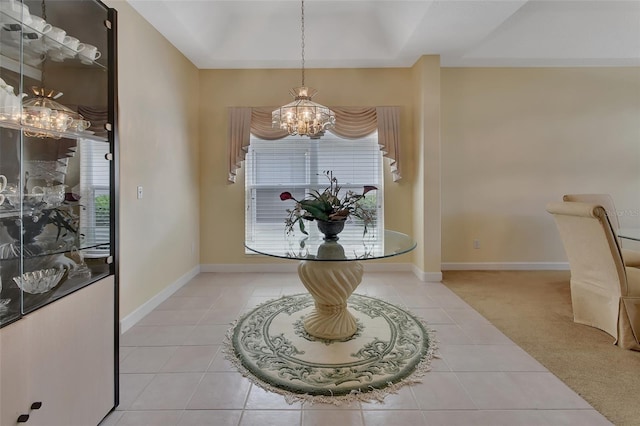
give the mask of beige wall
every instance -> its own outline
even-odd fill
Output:
[[[565,255],[552,219],[544,210],[545,204],[567,192],[611,192],[621,213],[621,226],[640,226],[640,74],[637,68],[593,69],[441,69],[436,56],[427,56],[408,69],[307,69],[307,84],[320,90],[316,100],[326,105],[347,106],[400,105],[401,111],[402,181],[393,183],[387,166],[385,176],[385,227],[414,235],[420,241],[416,252],[387,260],[400,263],[413,262],[420,271],[439,272],[439,264],[490,262],[565,262]],[[198,70],[125,3],[111,0],[106,3],[119,10],[119,54],[121,249],[121,319],[201,264],[242,264],[276,262],[265,257],[245,255],[243,245],[244,175],[241,169],[236,185],[227,183],[227,107],[232,106],[275,106],[288,102],[288,89],[300,84],[300,70]],[[136,200],[136,185],[144,185],[145,198]],[[473,239],[480,240],[481,249],[472,249]]]
[[[106,1],[107,5],[118,9],[119,109],[120,180],[120,318],[122,319],[198,265],[199,233],[199,142],[197,125],[199,88],[198,70],[132,8],[125,1]],[[144,188],[144,199],[136,199],[136,189],[139,184]]]
[[[227,108],[231,106],[275,106],[289,102],[288,90],[300,84],[300,70],[200,70],[200,82],[202,93],[200,108],[201,160],[201,264],[266,263],[276,261],[262,256],[244,255],[244,220],[244,172],[240,170],[236,184],[227,183]],[[385,227],[412,234],[412,180],[413,161],[412,109],[413,89],[410,69],[315,69],[306,71],[306,84],[320,90],[314,100],[325,105],[344,106],[364,106],[395,105],[401,107],[401,142],[403,179],[396,183],[392,182],[388,165],[385,166]],[[394,262],[412,262],[409,254],[388,260]]]
[[[414,148],[415,152],[413,161],[416,165],[416,172],[412,182],[413,186],[413,209],[414,213],[413,234],[418,244],[414,253],[414,263],[418,270],[426,273],[423,279],[439,281],[441,277],[440,271],[441,257],[441,223],[440,219],[441,189],[440,180],[441,168],[441,136],[440,132],[441,122],[440,112],[441,108],[441,76],[439,56],[424,56],[413,66],[414,104],[414,130],[415,139]]]
[[[443,262],[566,262],[566,257],[552,218],[545,210],[546,203],[560,199],[565,192],[607,192],[614,198],[622,226],[640,226],[640,72],[638,68],[508,69],[444,68],[442,72],[442,212]],[[473,249],[473,239],[480,240],[480,249]]]

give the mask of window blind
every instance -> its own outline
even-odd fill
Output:
[[[109,196],[110,180],[110,162],[104,156],[109,153],[109,144],[102,142],[81,139],[79,143],[80,165],[80,191],[82,208],[80,212],[80,231],[84,236],[84,246],[92,246],[109,243],[110,229],[110,200]]]
[[[377,132],[365,138],[354,140],[344,139],[327,132],[321,139],[312,139],[295,136],[277,140],[262,140],[252,135],[245,163],[245,237],[247,241],[253,241],[258,233],[273,233],[280,237],[285,231],[284,221],[287,216],[286,210],[294,207],[294,201],[281,201],[279,197],[281,192],[288,191],[297,199],[302,199],[312,190],[323,191],[330,184],[323,171],[331,170],[342,188],[341,194],[350,189],[357,193],[361,193],[365,185],[374,185],[380,190],[367,193],[367,202],[373,204],[376,216],[373,224],[368,228],[369,232],[382,231],[383,227],[383,189],[382,154],[378,146]],[[349,232],[347,227],[344,232]]]

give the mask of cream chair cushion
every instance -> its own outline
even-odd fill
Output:
[[[621,252],[625,266],[627,266],[636,268],[640,268],[640,252],[636,250],[627,249],[621,248]]]
[[[549,203],[546,210],[554,216],[569,261],[571,272],[571,294],[573,313],[575,322],[595,327],[606,332],[615,338],[615,343],[625,349],[640,350],[640,269],[624,266],[618,242],[604,209],[600,205],[576,202]]]
[[[563,200],[566,201],[582,202],[600,205],[605,209],[615,235],[617,236],[620,226],[617,211],[614,204],[613,198],[608,194],[567,194],[563,196]],[[622,243],[618,237],[618,242],[621,248],[622,256],[625,266],[640,267],[640,251],[627,249],[622,248]]]

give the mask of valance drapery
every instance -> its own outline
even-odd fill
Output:
[[[399,127],[399,107],[393,106],[386,107],[331,107],[336,116],[336,126],[329,131],[345,139],[356,139],[368,136],[378,130],[378,142],[383,155],[391,160],[391,170],[394,182],[401,178],[400,170]],[[229,107],[229,182],[234,183],[236,179],[236,173],[246,155],[250,141],[250,133],[264,140],[274,140],[283,138],[287,136],[287,131],[272,128],[271,113],[274,108],[270,107]]]
[[[236,177],[236,173],[245,157],[250,141],[251,108],[239,107],[229,107],[228,134],[228,163],[229,173],[228,178],[229,182],[235,183]]]

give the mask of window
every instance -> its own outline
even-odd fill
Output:
[[[377,132],[363,139],[351,140],[341,138],[327,132],[321,139],[310,139],[305,137],[293,136],[274,141],[264,140],[252,136],[245,162],[245,194],[246,198],[245,237],[247,241],[252,241],[257,233],[273,233],[276,237],[285,233],[284,220],[287,215],[286,210],[294,205],[292,201],[282,202],[278,195],[285,190],[291,192],[295,198],[301,199],[311,190],[322,190],[330,185],[323,171],[332,170],[343,191],[351,189],[360,194],[364,185],[375,185],[379,190],[368,193],[366,198],[368,203],[372,203],[376,213],[374,223],[368,228],[369,232],[381,232],[383,228],[383,180],[382,155],[378,145]]]
[[[85,245],[108,244],[110,235],[110,198],[109,194],[110,182],[110,162],[105,157],[109,152],[109,144],[102,142],[96,142],[80,138],[79,144],[80,158],[80,187],[81,203],[83,207],[80,211],[80,231],[85,240]]]

